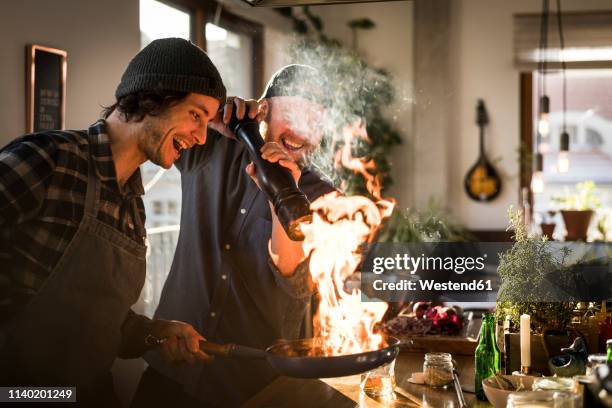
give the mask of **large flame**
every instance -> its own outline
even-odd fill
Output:
[[[343,134],[344,145],[335,157],[336,163],[362,175],[365,179],[368,190],[377,201],[375,202],[364,196],[343,196],[334,192],[321,197],[310,206],[314,213],[312,223],[301,226],[305,236],[303,245],[304,253],[310,256],[309,267],[312,278],[318,289],[320,299],[317,313],[314,318],[315,336],[323,339],[323,352],[327,355],[351,354],[381,348],[383,340],[382,336],[374,331],[375,325],[381,320],[389,305],[383,302],[362,302],[361,291],[357,288],[347,288],[346,282],[356,271],[362,259],[361,251],[363,244],[371,241],[384,218],[391,214],[394,202],[381,199],[381,181],[370,173],[375,168],[374,161],[351,157],[351,147],[353,138],[358,137],[368,141],[364,123],[360,121],[344,129]]]

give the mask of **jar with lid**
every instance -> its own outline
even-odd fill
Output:
[[[423,368],[423,377],[425,384],[426,384],[432,387],[445,387],[453,382],[453,363],[451,354],[447,353],[426,353]]]
[[[607,358],[606,354],[590,354],[588,356],[586,370],[586,375],[592,375],[597,367],[601,365],[605,365],[607,362]]]
[[[579,397],[577,395],[570,392],[548,391],[524,391],[522,392],[514,392],[510,394],[507,401],[506,408],[579,408],[581,404]]]
[[[540,377],[535,379],[532,386],[532,391],[572,391],[575,385],[573,379],[564,377],[552,376],[554,377]]]

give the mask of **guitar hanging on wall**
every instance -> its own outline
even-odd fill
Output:
[[[492,201],[500,194],[502,185],[501,180],[497,172],[488,159],[484,150],[484,128],[489,122],[488,115],[483,100],[478,100],[477,111],[477,123],[480,133],[480,151],[479,156],[475,164],[469,170],[464,180],[464,187],[468,196],[474,200],[482,202]]]

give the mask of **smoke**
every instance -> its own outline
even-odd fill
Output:
[[[357,122],[363,124],[374,134],[383,136],[390,131],[386,123],[381,123],[381,109],[389,106],[394,98],[394,89],[390,75],[384,71],[370,68],[356,52],[347,49],[332,41],[321,41],[311,38],[300,37],[293,40],[286,51],[292,63],[308,65],[316,69],[316,74],[307,78],[296,78],[288,85],[287,94],[309,95],[311,99],[321,102],[326,108],[323,116],[318,119],[320,123],[311,123],[310,126],[322,130],[323,136],[320,146],[309,156],[309,164],[317,171],[331,180],[336,187],[345,188],[354,174],[338,166],[334,159],[335,154],[347,143],[344,130],[348,125],[354,127]],[[350,141],[352,156],[367,159],[374,155],[373,145],[368,138],[355,137]]]

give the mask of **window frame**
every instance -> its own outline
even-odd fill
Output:
[[[261,95],[264,88],[264,52],[263,25],[236,15],[227,10],[223,9],[221,13],[219,21],[216,25],[225,29],[249,36],[253,42],[253,78],[252,91],[253,95]],[[207,51],[205,33],[205,29],[206,23],[214,23],[216,9],[220,3],[213,0],[206,0],[202,1],[194,0],[156,0],[173,7],[175,7],[190,14],[191,30],[190,36],[194,44]]]
[[[533,120],[533,72],[520,72],[520,119],[519,160],[520,180],[518,194],[519,200],[522,199],[522,192],[523,188],[528,188],[528,199],[531,215],[533,215],[533,192],[531,188],[531,182],[533,171]]]
[[[207,14],[202,29],[205,33],[205,23],[212,23],[222,28],[250,37],[252,42],[253,58],[253,81],[251,87],[252,94],[258,99],[258,95],[261,95],[264,86],[263,81],[263,25],[250,21],[224,10],[221,14],[218,22],[214,22],[214,13]]]

